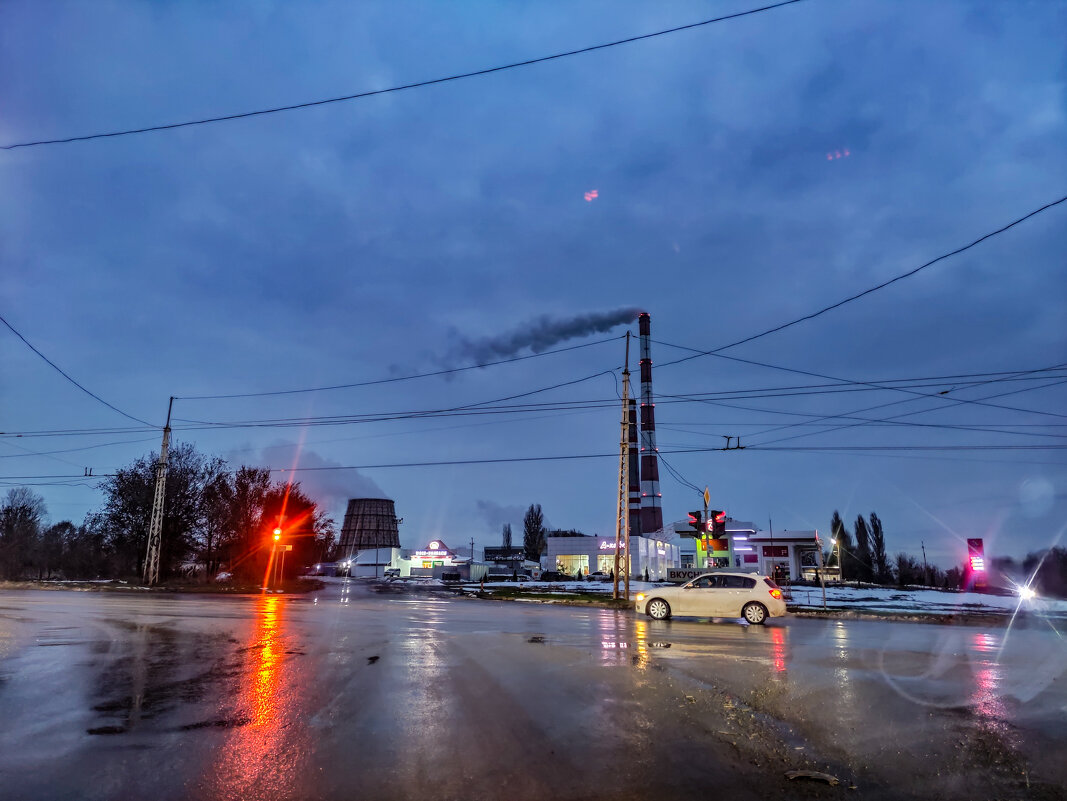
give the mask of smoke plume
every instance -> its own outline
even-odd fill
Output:
[[[535,353],[543,352],[560,343],[592,334],[606,332],[620,325],[627,325],[633,322],[642,311],[638,309],[627,307],[609,311],[589,313],[562,319],[542,315],[509,332],[497,336],[471,340],[460,337],[454,352],[455,357],[480,363],[511,357],[527,349]]]

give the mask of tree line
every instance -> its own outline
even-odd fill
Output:
[[[927,563],[925,559],[921,562],[905,552],[899,552],[893,557],[889,556],[882,522],[874,511],[868,518],[858,515],[851,532],[836,509],[830,522],[831,542],[824,561],[828,567],[839,567],[842,580],[877,584],[918,585],[942,588],[959,588],[964,578],[963,566],[945,570]]]
[[[195,572],[212,577],[225,569],[238,581],[262,580],[274,545],[273,529],[281,527],[281,544],[293,546],[285,562],[286,573],[292,575],[304,564],[329,558],[335,539],[335,524],[297,485],[271,481],[268,469],[246,466],[231,470],[223,459],[203,455],[191,444],[182,444],[169,451],[160,557],[161,578],[171,578]],[[44,499],[28,487],[10,489],[0,507],[0,577],[7,579],[140,579],[147,550],[147,535],[154,493],[156,454],[150,454],[119,470],[103,482],[104,503],[100,509],[90,512],[80,524],[68,520],[49,525]]]

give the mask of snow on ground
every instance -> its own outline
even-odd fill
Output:
[[[1025,613],[1067,617],[1067,600],[1036,598],[1024,601],[1017,596],[1006,596],[972,592],[954,592],[913,588],[902,589],[873,586],[835,586],[826,587],[826,605],[828,609],[906,614],[955,615],[964,614],[989,614],[1010,615],[1018,609]],[[613,585],[609,582],[570,582],[487,582],[484,586],[488,593],[498,588],[514,589],[520,586],[527,591],[540,593],[551,592],[566,593],[581,592],[611,595]],[[818,586],[795,586],[786,588],[790,610],[822,609],[822,593]],[[637,592],[649,592],[664,584],[630,581],[631,598]]]
[[[1017,610],[1033,614],[1067,616],[1067,600],[1048,599],[1037,597],[1025,601],[1016,595],[996,595],[973,592],[951,592],[913,588],[902,589],[864,586],[857,588],[846,586],[833,586],[826,589],[826,604],[828,608],[919,614],[1012,614]],[[791,587],[790,607],[798,609],[822,609],[822,595],[819,587]]]

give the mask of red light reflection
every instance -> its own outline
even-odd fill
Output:
[[[254,607],[255,619],[248,646],[243,651],[247,655],[230,720],[235,724],[228,739],[220,749],[213,776],[208,780],[215,798],[230,799],[289,797],[294,789],[299,748],[293,748],[291,724],[292,711],[285,697],[284,643],[285,600],[278,596],[261,594]]]
[[[779,627],[770,627],[773,652],[773,662],[776,673],[783,673],[787,670],[786,661],[786,637],[785,630]]]

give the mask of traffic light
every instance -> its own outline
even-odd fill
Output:
[[[726,529],[726,512],[719,510],[711,510],[709,514],[711,526],[710,530],[714,534],[716,538],[720,538],[725,535]]]
[[[702,523],[703,513],[699,511],[688,512],[688,520],[689,526],[695,530],[702,530]]]

